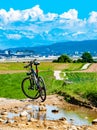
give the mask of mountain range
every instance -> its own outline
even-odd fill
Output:
[[[43,55],[47,56],[52,55],[57,55],[66,54],[71,55],[78,54],[78,55],[83,53],[84,52],[90,52],[93,56],[97,55],[97,40],[88,40],[84,41],[76,41],[60,42],[49,45],[44,45],[44,46],[42,45],[34,47],[24,47],[10,48],[5,50],[11,50],[13,52],[27,52],[25,51],[29,52],[33,52],[34,55],[45,56]]]

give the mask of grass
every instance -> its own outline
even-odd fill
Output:
[[[67,78],[68,76],[69,80],[73,82],[73,83],[66,86],[65,86],[63,91],[67,92],[66,93],[75,97],[86,99],[92,102],[93,105],[94,103],[97,107],[97,73],[67,73]]]
[[[97,73],[88,73],[82,72],[84,73],[73,72],[71,71],[78,70],[82,67],[83,64],[73,63],[65,63],[67,64],[61,63],[60,63],[42,62],[41,63],[39,67],[39,75],[41,75],[44,79],[46,86],[47,90],[47,94],[52,94],[60,92],[60,91],[64,93],[68,94],[77,98],[80,99],[80,98],[88,100],[93,104],[95,104],[97,107]],[[26,98],[23,93],[21,89],[21,83],[24,77],[26,77],[26,74],[24,73],[16,73],[14,74],[0,74],[0,97],[10,98],[21,99]],[[0,70],[10,70],[8,71],[15,70],[24,70],[23,65],[24,67],[24,63],[0,63]],[[65,71],[66,75],[67,78],[68,76],[68,80],[73,82],[70,84],[63,85],[64,81],[56,80],[55,80],[53,72],[55,70],[60,70]]]
[[[21,99],[26,98],[23,93],[21,89],[21,83],[24,77],[26,77],[26,74],[24,73],[16,73],[14,74],[1,74],[0,77],[0,97],[11,98],[17,99]],[[46,86],[47,86],[47,92],[48,94],[51,89],[51,85],[54,79],[53,74],[53,72],[51,71],[43,71],[45,72],[40,72],[40,75],[44,78]]]
[[[6,63],[0,63],[0,70],[6,70],[4,71],[9,70],[23,70],[24,68],[23,69],[24,63],[20,62],[6,62],[8,63],[4,62]]]
[[[59,63],[45,62],[41,62],[39,66],[39,70],[42,71],[48,71],[53,70],[51,71],[56,70],[70,70],[68,71],[73,70],[78,70],[82,67],[82,63],[76,64],[78,63]],[[15,62],[8,62],[6,63],[0,63],[0,68],[1,72],[2,70],[6,71],[17,70],[26,70],[24,69],[24,65],[28,64],[29,63]]]
[[[68,67],[63,70],[64,71],[76,71],[81,69],[84,64],[85,63],[68,63]]]
[[[21,82],[23,78],[24,76],[25,78],[25,74],[21,73],[22,74],[18,73],[20,74],[4,74],[0,75],[0,97],[10,98],[14,98],[19,99],[24,97],[24,96],[21,90]]]

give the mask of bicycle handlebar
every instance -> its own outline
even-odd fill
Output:
[[[28,68],[29,66],[33,66],[32,65],[36,60],[35,58],[33,61],[29,61],[31,62],[27,65],[23,67],[25,68]]]

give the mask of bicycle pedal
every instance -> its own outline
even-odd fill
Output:
[[[43,89],[40,87],[37,89],[40,91]]]

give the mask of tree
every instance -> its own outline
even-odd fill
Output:
[[[66,55],[64,54],[59,57],[57,58],[59,59],[52,61],[54,62],[65,63],[63,62],[67,63],[65,62],[71,63],[73,61]]]
[[[93,61],[93,59],[90,53],[86,52],[84,52],[81,57],[82,58],[82,62],[87,62],[92,63]]]

